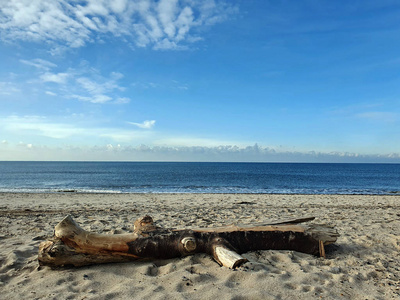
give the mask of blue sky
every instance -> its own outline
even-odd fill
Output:
[[[219,1],[215,0],[116,1],[10,0],[0,2],[0,160],[98,160],[257,161],[324,162],[400,162],[400,3],[396,1]]]

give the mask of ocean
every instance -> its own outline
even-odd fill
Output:
[[[75,192],[88,193],[251,193],[286,194],[400,194],[400,164],[341,164],[319,163],[225,163],[181,162],[0,162],[0,192],[41,193]]]

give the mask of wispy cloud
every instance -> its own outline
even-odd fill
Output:
[[[74,121],[72,117],[64,119],[64,121],[60,121],[53,118],[49,118],[44,116],[30,115],[24,116],[13,115],[1,118],[0,119],[0,127],[3,131],[3,134],[12,134],[13,137],[28,138],[34,140],[40,137],[62,140],[66,143],[70,142],[75,139],[79,140],[83,139],[93,141],[100,138],[108,138],[114,141],[121,142],[131,142],[137,140],[144,141],[149,135],[150,133],[139,130],[135,131],[122,128],[109,127],[99,126],[95,124],[90,125],[86,123]]]
[[[169,89],[184,90],[189,90],[190,87],[189,84],[175,80],[167,80],[169,81],[159,82],[158,83],[152,82],[135,82],[131,83],[131,86],[135,88],[142,89]]]
[[[364,112],[356,114],[357,119],[358,118],[365,119],[373,121],[390,122],[394,122],[398,120],[399,118],[399,114],[397,113],[392,112],[376,111],[370,111],[368,112]]]
[[[135,82],[131,84],[132,87],[144,89],[156,88],[161,87],[161,85],[153,82],[146,82],[148,83],[140,82]]]
[[[2,119],[0,119],[0,124],[2,124],[3,129],[14,134],[19,135],[29,134],[33,136],[42,136],[59,139],[66,138],[78,133],[79,133],[80,129],[70,124],[56,123],[50,121],[46,118],[41,116],[25,116],[21,117],[19,116],[13,115]]]
[[[57,94],[53,92],[49,91],[46,91],[45,94],[52,96],[57,96]]]
[[[127,122],[127,123],[138,127],[144,129],[150,129],[154,127],[156,122],[155,120],[147,120],[141,123],[129,122]]]
[[[172,80],[173,88],[179,89],[182,90],[187,90],[189,89],[189,85],[184,83],[182,83],[176,80]]]
[[[119,97],[115,99],[114,103],[119,104],[126,104],[130,102],[130,98],[126,97]]]
[[[109,96],[115,91],[124,91],[125,88],[117,84],[117,80],[121,79],[124,76],[120,73],[112,72],[108,78],[100,76],[96,76],[96,80],[86,77],[82,77],[76,78],[76,82],[83,90],[89,96],[80,96],[74,95],[73,97],[83,101],[89,101],[93,103],[103,103],[108,102],[113,100],[113,97]],[[118,97],[115,102],[122,103],[128,103],[130,98],[123,97]]]
[[[46,42],[56,47],[67,47],[76,48],[84,46],[87,42],[93,42],[109,35],[126,39],[133,42],[138,47],[152,47],[156,49],[181,49],[187,47],[187,44],[200,40],[197,29],[204,26],[209,26],[222,21],[237,10],[233,5],[226,1],[220,0],[193,1],[187,0],[150,0],[130,1],[126,0],[106,1],[86,0],[82,1],[48,0],[31,1],[23,0],[0,1],[0,8],[2,12],[0,16],[0,35],[3,40],[10,41],[24,40],[22,41]]]
[[[102,76],[98,70],[89,67],[85,61],[84,66],[77,69],[69,68],[60,72],[53,72],[57,65],[49,61],[38,59],[20,60],[21,63],[37,68],[36,77],[29,82],[37,84],[39,82],[43,84],[51,83],[59,85],[57,93],[48,91],[44,93],[51,96],[60,95],[66,98],[76,99],[80,101],[85,101],[95,103],[105,103],[109,102],[121,104],[129,103],[130,99],[119,94],[127,89],[120,85],[119,81],[124,78],[124,74],[117,72],[112,72],[107,76]]]
[[[397,108],[396,101],[390,100],[382,100],[378,102],[356,104],[354,105],[344,106],[337,109],[331,111],[331,114],[339,116],[344,116],[353,119],[360,120],[373,121],[383,123],[390,123],[395,122],[400,120],[400,114],[396,112]]]
[[[57,67],[57,65],[53,63],[43,59],[37,58],[38,59],[27,60],[21,59],[20,62],[27,65],[32,66],[36,68],[48,71],[53,68]]]
[[[20,90],[13,82],[5,81],[7,82],[0,82],[0,95],[3,95],[7,96],[12,95],[21,91]]]

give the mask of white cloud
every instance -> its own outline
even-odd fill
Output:
[[[112,99],[114,99],[109,96],[102,94],[94,94],[90,99],[89,101],[93,103],[105,103],[111,101]]]
[[[144,129],[150,129],[154,127],[156,122],[155,120],[147,120],[141,123],[129,122],[127,122],[127,123],[138,127]]]
[[[38,68],[34,78],[26,82],[36,84],[40,83],[45,85],[48,83],[57,83],[57,86],[48,87],[44,86],[44,90],[51,89],[52,91],[46,90],[45,94],[52,96],[60,95],[62,97],[75,99],[95,103],[104,103],[111,102],[120,104],[129,103],[130,99],[119,94],[121,92],[127,90],[117,82],[125,77],[121,72],[111,72],[108,77],[102,76],[99,70],[91,67],[84,60],[79,68],[69,68],[60,72],[52,72],[51,69],[58,66],[47,60],[39,59],[30,60],[20,60],[21,63]],[[16,88],[12,89],[13,83],[4,83],[0,82],[0,94],[10,94],[16,92]]]
[[[76,79],[77,84],[78,83],[86,90],[90,93],[96,94],[100,94],[104,92],[105,88],[102,85],[95,82],[86,77],[83,77]]]
[[[58,139],[68,138],[69,137],[81,133],[83,129],[78,128],[71,124],[57,123],[49,121],[47,118],[39,116],[25,116],[21,117],[13,115],[0,120],[0,123],[5,130],[13,133],[17,135],[21,135],[28,134],[33,137],[34,136],[43,136]]]
[[[174,20],[179,7],[177,7],[178,1],[176,0],[162,0],[158,3],[157,10],[159,19],[164,29],[164,31],[169,38],[173,38],[175,35],[176,31],[176,27],[174,23]]]
[[[7,41],[21,41],[47,42],[52,45],[54,52],[58,51],[64,47],[76,48],[110,35],[123,38],[132,41],[139,47],[152,47],[156,49],[179,49],[192,42],[199,40],[195,33],[198,28],[211,25],[226,20],[227,16],[235,12],[236,8],[227,1],[221,0],[192,1],[188,0],[163,0],[159,1],[151,0],[132,1],[122,0],[106,1],[90,0],[78,1],[56,0],[12,0],[0,2],[0,8],[2,12],[0,16],[0,36]]]
[[[76,78],[76,82],[81,88],[86,96],[78,95],[74,95],[71,97],[84,101],[88,101],[94,103],[104,103],[109,102],[114,100],[115,103],[127,103],[131,100],[126,97],[116,97],[115,99],[109,95],[112,94],[116,91],[122,92],[126,89],[118,84],[117,81],[122,78],[123,78],[123,74],[115,72],[110,73],[110,78],[107,78],[97,75],[95,79],[90,78],[86,77],[82,77]]]
[[[73,115],[71,119],[65,118],[63,122],[58,120],[47,118],[49,117],[31,115],[25,116],[11,115],[11,116],[0,118],[0,131],[6,138],[6,134],[11,134],[12,137],[28,138],[34,141],[41,137],[67,141],[78,140],[85,140],[88,144],[92,144],[97,140],[106,138],[111,139],[117,142],[131,142],[135,140],[145,141],[153,134],[149,131],[136,130],[137,131],[120,128],[96,126],[95,124],[91,125],[81,122],[77,122]]]
[[[53,63],[46,60],[41,59],[37,58],[38,59],[29,60],[25,60],[21,59],[20,62],[27,65],[33,66],[33,67],[47,71],[48,71],[52,68],[58,67],[57,66],[57,65]]]
[[[82,86],[85,90],[91,94],[95,95],[102,94],[108,91],[115,90],[113,89],[123,90],[124,88],[118,86],[115,81],[114,79],[106,79],[100,78],[101,82],[97,82],[86,77],[81,77],[76,79],[76,82]]]
[[[95,95],[88,96],[74,95],[70,95],[71,98],[73,98],[77,99],[81,101],[86,101],[88,102],[100,104],[112,101],[113,99],[113,98],[103,94],[93,94]]]
[[[70,76],[70,74],[66,73],[54,73],[46,72],[40,76],[40,79],[44,82],[52,82],[61,84],[65,84]]]
[[[21,141],[17,144],[17,147],[22,148],[30,148],[27,146],[29,145]]]
[[[117,14],[122,14],[126,8],[128,4],[128,0],[114,0],[109,3],[111,10]]]

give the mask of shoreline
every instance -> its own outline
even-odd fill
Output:
[[[400,296],[400,263],[397,258],[400,250],[400,195],[253,194],[129,193],[0,193],[0,286],[5,299],[33,298],[38,299],[58,299],[62,298],[95,299],[113,298],[126,299],[134,297],[142,299],[256,299],[395,299]],[[292,251],[267,250],[249,252],[242,255],[250,261],[235,271],[221,267],[204,253],[177,259],[100,265],[71,269],[52,270],[48,267],[38,268],[37,257],[38,244],[51,236],[55,225],[70,213],[84,229],[96,232],[111,233],[131,232],[135,218],[148,214],[153,217],[157,225],[168,228],[215,227],[236,223],[244,225],[276,220],[309,216],[315,216],[314,224],[323,223],[336,227],[341,235],[328,254],[327,260]]]
[[[26,194],[30,195],[43,194],[68,194],[95,195],[97,194],[104,195],[102,194],[109,195],[130,194],[135,195],[145,195],[149,194],[162,195],[224,195],[277,195],[310,196],[314,195],[325,196],[400,196],[400,191],[395,191],[384,193],[319,193],[276,193],[254,192],[240,192],[234,193],[220,192],[222,193],[214,192],[150,192],[131,192],[109,191],[98,191],[94,192],[71,190],[63,190],[61,191],[44,192],[42,191],[38,192],[26,191],[0,191],[0,195],[3,194]]]

